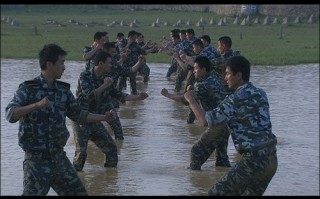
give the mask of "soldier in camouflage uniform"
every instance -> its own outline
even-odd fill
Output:
[[[128,39],[123,39],[120,43],[119,45],[120,51],[124,53],[127,52],[128,56],[126,60],[123,63],[123,67],[125,67],[129,68],[135,65],[138,60],[139,55],[146,55],[150,52],[154,52],[154,48],[146,50],[142,48],[139,45],[136,41],[137,36],[138,32],[131,30],[128,34]],[[129,77],[130,81],[131,90],[131,94],[138,95],[136,81],[137,72],[133,72],[135,73],[131,73],[126,76],[121,75],[119,78],[118,86],[119,90],[122,90],[124,85],[126,84],[127,77]]]
[[[191,56],[195,55],[193,51],[192,42],[196,39],[195,35],[194,30],[190,28],[190,29],[185,30],[180,32],[180,38],[185,33],[187,39],[185,40],[181,39],[181,41],[176,47],[178,52],[181,54],[181,53]],[[188,83],[189,79],[187,78],[189,77],[193,70],[192,65],[185,64],[185,66],[179,68],[177,72],[176,78],[175,91],[179,93],[182,87],[182,83],[186,78]]]
[[[193,56],[189,56],[185,54],[180,53],[179,58],[177,54],[173,54],[176,59],[178,63],[181,68],[189,67],[188,71],[187,81],[185,87],[184,92],[186,92],[188,87],[193,85],[195,81],[195,77],[193,71],[192,73],[195,58],[198,56],[207,56],[210,61],[210,66],[214,63],[216,55],[214,51],[210,51],[208,48],[204,48],[203,44],[201,40],[202,39],[195,39],[192,44],[192,46],[194,54]],[[193,123],[195,119],[195,117],[194,113],[190,110],[188,114],[187,121],[188,124]]]
[[[66,154],[64,147],[70,135],[66,126],[66,117],[72,120],[83,124],[87,122],[108,121],[114,119],[115,115],[109,113],[97,114],[93,114],[81,109],[70,90],[70,84],[56,80],[60,79],[65,69],[65,57],[67,53],[60,47],[54,44],[47,44],[39,53],[39,59],[41,70],[41,74],[33,79],[20,84],[13,98],[6,107],[6,119],[11,123],[19,122],[19,145],[25,153],[23,165],[24,176],[23,183],[23,195],[47,195],[51,187],[58,195],[88,195],[86,190]]]
[[[112,56],[104,51],[99,51],[96,56],[95,67],[90,70],[86,70],[81,73],[78,82],[76,93],[77,100],[83,109],[95,113],[103,113],[107,111],[111,111],[115,113],[116,117],[114,126],[112,128],[117,132],[122,132],[122,129],[119,117],[114,109],[110,96],[111,96],[117,99],[121,102],[143,100],[149,96],[146,93],[142,92],[138,95],[129,95],[118,90],[115,86],[111,77],[106,75],[111,72],[112,62]],[[80,124],[77,122],[72,122],[73,129],[76,148],[73,164],[77,171],[82,171],[87,155],[87,147],[89,139],[95,143],[102,151],[105,155],[105,167],[116,167],[118,162],[117,147],[114,141],[104,125],[100,122],[85,124]],[[140,58],[142,63],[144,58]],[[112,123],[108,122],[108,123],[112,126]],[[114,129],[119,127],[120,129]]]
[[[277,138],[273,133],[270,119],[269,106],[267,95],[262,89],[256,87],[249,81],[250,73],[250,62],[242,56],[237,55],[230,58],[226,63],[226,78],[229,88],[236,90],[224,99],[217,108],[207,111],[203,110],[198,103],[194,91],[189,91],[184,94],[201,125],[212,127],[223,124],[227,124],[230,130],[231,135],[236,150],[242,157],[226,174],[222,176],[208,192],[209,195],[238,195],[242,196],[249,195],[263,195],[271,180],[276,172],[278,165],[276,150]]]
[[[112,67],[111,72],[107,74],[113,79],[113,83],[117,88],[117,83],[119,79],[120,76],[127,76],[131,73],[135,73],[140,67],[142,64],[141,62],[144,57],[145,56],[141,55],[140,56],[137,62],[134,66],[130,67],[123,67],[123,63],[125,59],[129,56],[125,53],[119,53],[117,52],[116,43],[114,42],[106,42],[103,46],[103,50],[112,56]],[[112,97],[111,96],[112,103],[115,108],[119,108],[120,107],[120,103],[119,102],[116,98]]]
[[[150,73],[150,68],[147,64],[146,61],[139,67],[138,71],[143,77],[143,82],[146,83],[148,82],[150,78],[149,79]],[[141,48],[146,51],[146,50],[150,49],[148,45],[148,43],[145,43],[143,34],[139,32],[138,31],[138,35],[136,41]]]
[[[215,73],[223,80],[224,84],[230,94],[233,91],[229,89],[229,88],[226,81],[225,80],[225,72],[226,68],[225,64],[227,60],[231,57],[236,55],[240,55],[240,52],[238,51],[233,51],[231,47],[232,47],[232,41],[230,37],[228,36],[223,36],[218,39],[218,52],[213,64],[212,71],[214,73]]]
[[[195,170],[200,170],[202,165],[203,165],[215,150],[216,154],[216,159],[215,166],[231,167],[227,153],[227,150],[229,134],[228,129],[226,125],[220,125],[216,127],[211,127],[206,130],[201,136],[199,140],[193,146],[191,150],[191,154],[190,169]],[[194,72],[196,80],[195,84],[193,89],[197,97],[197,99],[203,108],[204,110],[208,111],[216,108],[219,104],[225,97],[226,92],[221,80],[216,76],[212,75],[210,69],[211,66],[210,61],[206,56],[197,56],[194,61]],[[161,94],[170,99],[189,105],[183,96],[184,95],[180,96],[175,94],[170,94],[165,88],[161,90]]]
[[[93,67],[94,67],[94,62],[95,56],[97,52],[97,51],[102,49],[104,43],[108,41],[107,33],[103,32],[95,32],[93,40],[94,40],[92,45],[90,46],[85,46],[84,50],[83,51],[83,57],[86,62],[86,67],[84,67],[88,70]]]

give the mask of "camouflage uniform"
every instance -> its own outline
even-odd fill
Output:
[[[236,150],[242,155],[242,159],[227,173],[220,179],[216,183],[208,192],[209,195],[263,195],[269,183],[276,172],[278,164],[276,152],[277,137],[272,132],[272,128],[270,120],[269,105],[266,93],[261,89],[257,88],[250,82],[246,82],[236,89],[233,94],[227,96],[221,104],[217,108],[207,112],[205,116],[209,126],[211,127],[219,124],[226,123],[230,129],[231,136],[233,140]]]
[[[219,53],[218,53],[217,49],[210,44],[204,48],[204,52],[205,51],[209,52],[209,54],[213,54],[214,56],[214,58],[218,56]]]
[[[168,69],[166,76],[168,78],[175,72],[177,72],[180,67],[179,68],[178,63],[175,58],[172,58],[171,64],[169,68]],[[179,51],[177,47],[178,47],[181,42],[179,39],[179,41],[175,46],[173,42],[171,39],[167,42],[167,43],[170,49],[174,49],[178,51]]]
[[[197,55],[192,56],[193,62],[197,56],[204,56],[208,58],[213,65],[214,61],[215,61],[216,53],[213,48],[203,48],[203,50]],[[184,92],[186,92],[189,85],[191,85],[193,86],[196,80],[193,72],[194,68],[193,66],[188,65],[189,68],[188,69],[187,79],[185,87]],[[187,119],[187,123],[193,123],[195,119],[195,116],[192,110],[190,108]]]
[[[87,123],[83,125],[73,122],[74,137],[76,145],[76,150],[73,162],[74,166],[76,170],[81,171],[84,165],[87,155],[87,145],[89,139],[93,141],[102,151],[105,155],[105,167],[113,167],[117,166],[118,161],[117,148],[115,142],[105,127],[101,122],[91,123]],[[95,95],[95,90],[102,85],[104,81],[104,77],[99,78],[95,76],[94,69],[93,67],[91,70],[86,70],[81,73],[78,82],[78,86],[76,92],[77,99],[79,103],[83,109],[93,113],[102,114],[114,108],[110,96],[114,97],[123,103],[127,94],[120,92],[113,84],[109,87],[98,97]],[[122,128],[118,114],[115,119],[109,123],[114,132],[116,138],[123,136]]]
[[[91,57],[92,58],[86,61],[85,69],[88,70],[95,66],[95,54]],[[93,48],[93,44],[92,46],[88,47],[90,46],[85,46],[84,50],[83,51],[83,55],[84,55],[93,50],[94,46]]]
[[[143,76],[143,80],[144,82],[148,82],[149,81],[150,71],[150,67],[146,64],[146,60],[145,62],[141,64],[138,70],[139,73]],[[143,47],[145,44],[145,42],[142,42],[138,44],[140,45],[138,46]],[[148,48],[144,49],[142,50],[148,50],[146,49]]]
[[[192,56],[193,62],[197,56],[204,56],[208,58],[212,64],[216,61],[215,60],[216,54],[208,48],[204,48],[198,55],[194,55]],[[194,85],[195,81],[195,77],[193,72],[194,68],[193,66],[188,65],[187,69],[188,69],[189,73],[188,71],[186,86],[185,87],[185,92],[187,88],[190,85]]]
[[[168,69],[166,76],[168,78],[174,73],[178,71],[178,67],[179,69],[178,63],[175,58],[172,58],[171,64],[169,68]]]
[[[193,170],[200,170],[202,166],[216,149],[216,166],[224,166],[231,167],[227,153],[227,150],[229,134],[228,129],[226,125],[218,125],[220,126],[210,127],[203,133],[198,141],[193,146],[191,151],[191,155],[190,168]],[[225,97],[226,92],[222,83],[219,77],[209,74],[204,78],[198,79],[194,85],[194,90],[199,100],[201,105],[205,111],[211,110],[219,105],[219,104]],[[183,96],[182,101],[186,106],[188,103]]]
[[[51,187],[59,195],[87,195],[85,188],[72,165],[65,152],[64,147],[70,135],[66,126],[66,117],[71,119],[80,123],[84,123],[89,112],[81,110],[70,89],[70,84],[59,81],[53,81],[53,88],[48,88],[48,85],[41,75],[32,80],[26,81],[19,85],[18,89],[15,93],[14,97],[9,103],[6,108],[6,119],[12,123],[14,122],[12,116],[14,108],[20,106],[25,106],[40,101],[47,95],[51,103],[51,107],[34,110],[19,120],[19,131],[18,135],[19,141],[19,146],[24,150],[25,154],[23,165],[24,174],[23,187],[23,195],[46,195]]]
[[[222,55],[221,55],[218,53],[217,52],[216,57],[212,66],[212,73],[216,74],[222,79],[225,86],[225,87],[230,95],[231,91],[232,92],[229,88],[226,81],[225,82],[225,77],[226,73],[225,72],[226,68],[225,64],[227,60],[231,57],[236,55],[240,55],[240,52],[238,51],[233,51],[231,48],[229,51]]]
[[[129,47],[130,53],[125,61],[124,60],[123,67],[126,67],[130,68],[136,64],[138,60],[139,55],[144,54],[142,55],[146,55],[146,54],[145,50],[140,47],[137,42],[133,42]],[[122,74],[119,78],[119,82],[118,86],[119,90],[122,90],[125,83],[128,76],[130,80],[131,92],[132,94],[136,95],[137,93],[137,89],[136,80],[137,72],[133,72],[135,73],[131,73],[127,76],[122,76]],[[126,46],[127,44],[127,40],[124,39],[120,44],[120,46],[119,44],[120,50]]]
[[[188,65],[187,64],[185,68],[178,67],[177,73],[175,81],[175,91],[179,92],[181,90],[183,81],[186,79],[187,79],[188,74],[190,70],[193,70],[193,66]],[[184,52],[189,56],[195,55],[194,54],[192,46],[192,42],[195,40],[185,40],[177,45],[176,47],[178,51],[182,50]]]

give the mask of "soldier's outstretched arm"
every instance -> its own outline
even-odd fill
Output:
[[[20,106],[12,107],[12,109],[10,110],[8,110],[7,117],[8,121],[12,123],[16,122],[22,117],[35,110],[43,108],[51,107],[51,103],[48,98],[47,96],[41,100],[37,102],[24,106]]]

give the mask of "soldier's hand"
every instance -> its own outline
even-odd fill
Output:
[[[179,55],[178,52],[174,52],[173,55],[173,56],[175,59],[179,59]]]
[[[108,122],[113,121],[116,117],[116,113],[112,110],[105,112],[105,121]]]
[[[195,100],[197,100],[197,97],[194,91],[195,90],[191,90],[186,92],[185,92],[184,96],[186,100],[190,103],[190,101]]]
[[[169,93],[167,89],[165,88],[164,87],[161,91],[161,94],[166,97],[167,97]]]
[[[108,87],[112,85],[113,81],[114,80],[110,77],[105,77],[104,80],[104,84]]]
[[[148,96],[149,95],[145,92],[141,92],[139,95],[139,99],[143,100],[147,98]]]
[[[143,63],[145,60],[145,56],[143,55],[139,55],[138,60],[139,63]]]
[[[39,109],[43,108],[47,108],[51,107],[51,103],[49,99],[48,100],[48,96],[45,97],[41,100],[37,102],[36,103],[36,107]]]
[[[192,85],[188,85],[187,89],[185,90],[189,91],[194,89]]]

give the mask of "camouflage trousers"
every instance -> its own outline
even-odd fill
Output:
[[[113,120],[107,123],[110,125],[110,126],[114,134],[116,140],[122,140],[124,139],[123,134],[123,132],[121,122],[116,110],[113,107],[114,103],[113,105],[113,100],[117,100],[118,99],[110,98],[111,102],[109,106],[107,108],[106,106],[106,111],[108,111],[112,110],[116,113],[116,117],[115,120]]]
[[[168,78],[174,73],[178,71],[178,66],[179,68],[177,61],[172,61],[172,62],[169,68],[168,69],[166,76]]]
[[[118,82],[118,88],[120,91],[123,90],[124,87],[126,87],[127,77],[129,77],[129,80],[131,89],[131,93],[135,95],[137,94],[137,85],[136,80],[137,72],[133,73],[131,73],[127,76],[120,76]]]
[[[60,196],[65,196],[88,195],[86,190],[71,162],[70,161],[63,150],[58,150],[60,151],[55,153],[54,157],[48,152],[25,152],[25,158],[23,164],[24,177],[23,182],[23,196],[32,195],[40,195],[45,196],[49,191],[50,187]]]
[[[76,145],[75,155],[73,160],[73,164],[74,168],[78,171],[82,171],[84,165],[87,157],[87,151],[88,141],[91,140],[105,155],[105,167],[116,167],[118,162],[117,146],[111,135],[110,135],[105,126],[101,122],[91,123],[87,123],[84,125],[79,125],[78,123],[72,122],[72,126],[74,135],[75,147]]]
[[[149,80],[150,73],[150,69],[148,65],[146,63],[142,63],[144,64],[141,64],[138,70],[139,73],[143,76],[143,80],[144,82],[148,82]]]
[[[122,126],[120,120],[121,119],[117,116],[119,115],[117,115],[116,119],[112,121],[108,122],[108,123],[113,131],[115,136],[115,139],[118,140],[122,140],[124,139],[123,135]]]
[[[205,163],[212,154],[214,152],[215,152],[216,160],[216,166],[224,166],[229,167],[231,166],[229,160],[229,158],[227,154],[228,140],[230,135],[228,129],[226,125],[220,125],[210,128],[209,128],[203,133],[202,134],[200,138],[193,146],[191,150],[190,169],[195,170],[201,170],[201,166]]]
[[[188,72],[188,70],[187,69],[183,69],[180,67],[178,67],[177,72],[177,74],[175,78],[175,90],[176,92],[180,92],[180,91],[182,87],[183,81],[187,78]]]
[[[254,152],[246,153],[242,153],[242,159],[223,176],[219,179],[213,187],[209,190],[208,194],[218,196],[226,195],[249,196],[262,196],[271,180],[275,174],[278,166],[278,162],[276,153],[276,149],[275,145],[272,145],[260,150]]]

